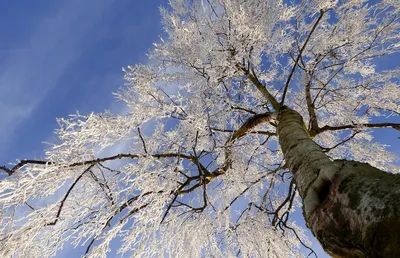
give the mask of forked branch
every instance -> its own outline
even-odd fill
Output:
[[[300,59],[301,59],[303,52],[307,45],[307,44],[322,18],[325,12],[324,10],[320,10],[320,14],[312,28],[303,45],[299,52],[287,79],[286,83],[285,84],[281,102],[280,101],[280,105],[283,105],[291,79],[294,74],[296,68]]]
[[[275,98],[266,88],[259,80],[256,75],[249,70],[242,66],[239,65],[237,66],[244,74],[254,85],[261,94],[270,102],[272,106],[275,110],[279,110],[280,105],[278,101]]]

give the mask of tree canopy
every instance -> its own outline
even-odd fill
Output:
[[[117,98],[125,102],[127,107],[125,113],[76,114],[58,120],[60,128],[55,131],[57,139],[46,151],[46,158],[42,160],[22,160],[11,166],[0,167],[7,177],[0,181],[0,256],[43,257],[54,256],[67,243],[86,246],[86,257],[106,257],[115,238],[120,244],[118,253],[142,257],[298,257],[302,246],[309,250],[310,244],[303,230],[289,217],[307,196],[309,183],[305,184],[293,176],[296,164],[288,162],[289,156],[281,149],[295,148],[295,138],[289,147],[283,142],[280,114],[286,109],[293,110],[302,117],[307,135],[329,160],[345,159],[364,162],[382,170],[394,173],[399,171],[397,155],[387,150],[385,145],[373,140],[373,130],[400,130],[398,119],[400,111],[399,62],[393,59],[400,50],[400,2],[396,0],[371,1],[355,0],[342,1],[216,0],[198,1],[170,0],[170,7],[160,8],[165,32],[150,52],[148,63],[125,67],[126,86],[116,93]],[[393,67],[382,68],[382,62],[393,61]]]

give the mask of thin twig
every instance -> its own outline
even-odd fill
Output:
[[[139,126],[138,128],[137,131],[138,129],[138,134],[142,142],[144,151],[147,155],[148,154],[145,142],[140,130]]]

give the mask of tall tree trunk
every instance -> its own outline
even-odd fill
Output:
[[[353,161],[339,160],[332,161],[308,135],[301,115],[289,108],[283,107],[278,116],[279,123],[278,128],[279,141],[288,166],[295,179],[300,194],[303,200],[303,213],[308,226],[327,252],[334,257],[400,257],[400,175],[391,174],[380,170],[367,164]]]

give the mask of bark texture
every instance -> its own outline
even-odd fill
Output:
[[[308,135],[301,116],[294,110],[284,107],[280,112],[278,116],[279,123],[278,128],[279,141],[288,166],[294,177],[301,196],[303,200],[303,212],[308,226],[327,252],[334,257],[400,257],[400,176],[384,172],[367,164],[353,161],[339,160],[332,161]]]

